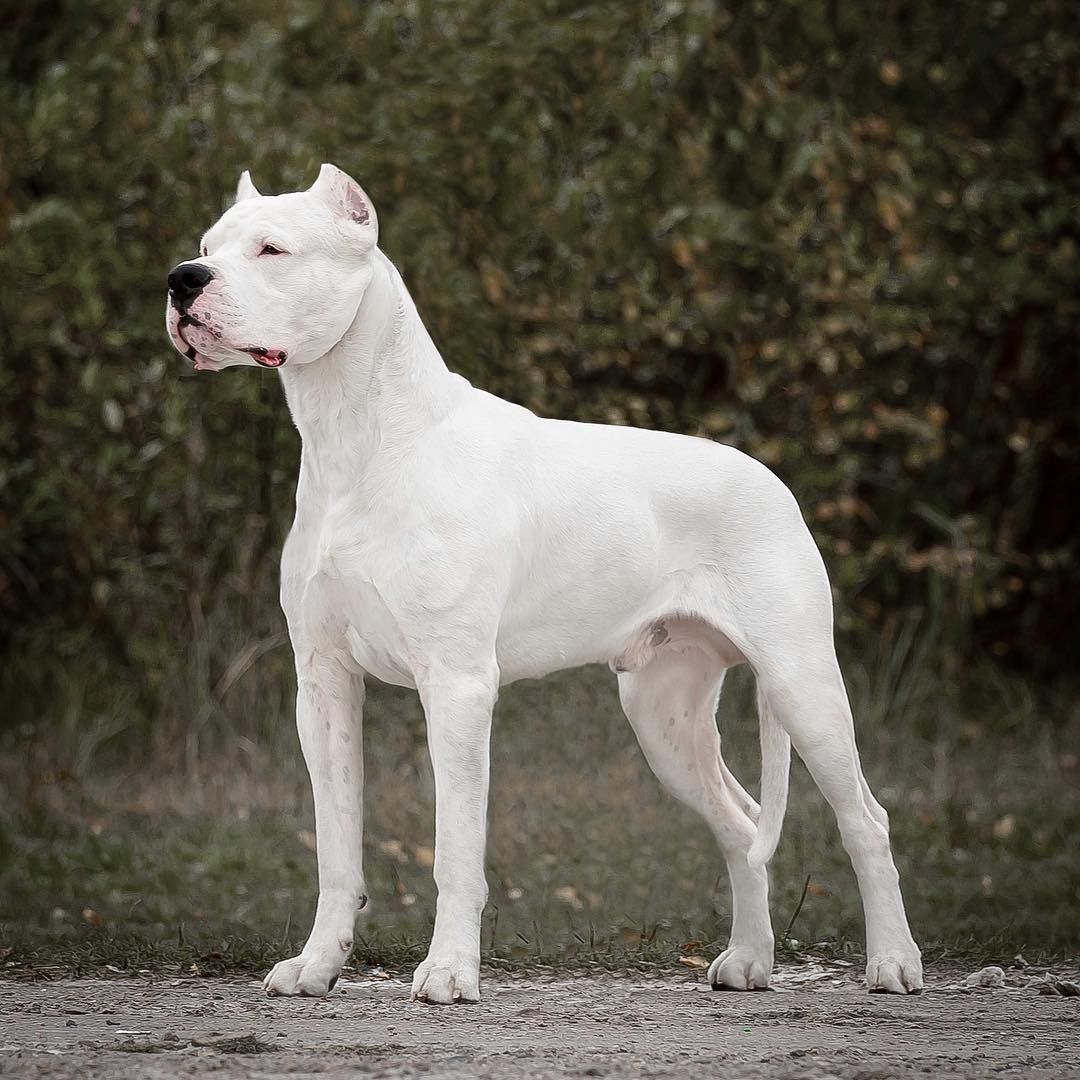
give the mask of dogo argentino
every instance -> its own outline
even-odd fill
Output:
[[[351,951],[356,913],[366,904],[362,860],[362,707],[365,675],[417,690],[424,708],[435,781],[437,910],[430,950],[412,980],[413,998],[434,1002],[478,1001],[491,712],[501,684],[603,660],[617,673],[621,702],[649,764],[665,787],[708,821],[726,861],[732,894],[731,942],[708,969],[712,986],[742,990],[768,987],[775,955],[765,866],[776,847],[785,809],[792,742],[830,804],[857,876],[865,911],[868,989],[905,994],[922,987],[921,956],[909,930],[890,845],[887,814],[871,793],[860,766],[850,707],[834,650],[831,593],[821,558],[789,489],[763,465],[730,446],[665,432],[546,419],[474,387],[447,369],[396,269],[379,248],[376,211],[364,190],[329,163],[308,191],[263,197],[244,172],[233,205],[204,236],[199,255],[168,274],[167,330],[174,345],[199,371],[241,365],[277,368],[302,442],[295,520],[282,554],[281,598],[295,655],[298,684],[296,720],[315,798],[319,893],[313,928],[300,955],[279,962],[264,980],[271,995],[326,995]],[[725,671],[745,661],[755,671],[763,757],[760,808],[723,763],[715,715]]]

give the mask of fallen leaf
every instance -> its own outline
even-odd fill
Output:
[[[700,956],[691,955],[689,956],[683,956],[678,958],[678,962],[685,966],[696,969],[704,969],[708,968],[709,964],[708,960]]]
[[[569,885],[565,885],[557,888],[553,891],[553,895],[556,899],[573,907],[576,909],[580,909],[584,906],[578,895],[576,887]]]
[[[996,821],[992,827],[992,832],[995,839],[1002,840],[1006,840],[1010,838],[1015,831],[1016,820],[1014,814],[1007,814]]]
[[[409,860],[408,856],[401,841],[397,839],[388,839],[377,842],[377,847],[380,852],[402,863],[407,863]]]

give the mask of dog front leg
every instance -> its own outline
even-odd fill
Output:
[[[324,996],[332,989],[351,950],[356,913],[367,904],[362,867],[362,797],[363,781],[362,710],[364,689],[362,677],[351,674],[332,659],[298,669],[296,719],[301,745],[310,776],[314,799],[319,886],[316,915],[307,941],[300,955],[278,963],[263,981],[269,995]]]
[[[411,997],[431,1003],[479,1002],[480,919],[487,897],[484,861],[489,773],[489,742],[492,710],[497,694],[497,679],[480,678],[432,679],[419,688],[427,720],[429,748],[434,771],[436,804],[434,876],[438,892],[435,924],[428,956],[415,971]]]

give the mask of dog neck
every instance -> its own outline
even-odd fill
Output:
[[[376,248],[373,275],[349,329],[335,347],[316,361],[279,370],[291,414],[302,438],[301,481],[327,490],[355,488],[362,483],[377,458],[400,459],[403,450],[438,421],[470,384],[447,369],[394,265]]]

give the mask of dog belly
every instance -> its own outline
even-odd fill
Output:
[[[567,566],[558,588],[545,589],[543,583],[535,580],[527,591],[517,594],[504,612],[496,643],[496,655],[502,682],[541,677],[551,672],[610,660],[653,610],[666,604],[670,590],[657,577],[652,559],[640,560],[638,552],[627,550],[619,552],[613,544],[606,549],[602,567],[594,564],[592,573],[581,571],[590,564],[582,551],[572,574]]]
[[[593,638],[589,641],[569,632],[549,634],[546,630],[538,628],[530,632],[520,633],[498,643],[497,654],[501,685],[527,678],[539,678],[556,671],[606,661],[608,651]]]

